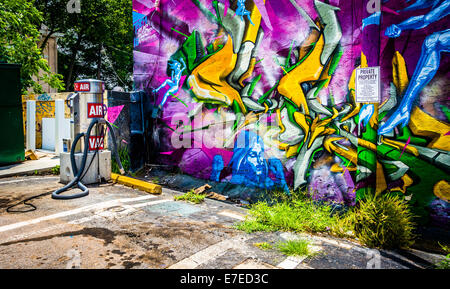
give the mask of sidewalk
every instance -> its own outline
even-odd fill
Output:
[[[28,160],[21,163],[14,164],[0,167],[0,178],[23,175],[27,175],[49,171],[56,166],[60,164],[60,160],[58,156],[51,152],[36,151],[35,153],[40,158],[37,160]]]

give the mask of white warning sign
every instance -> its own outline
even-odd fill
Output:
[[[380,67],[370,67],[366,68],[358,68],[356,71],[356,103],[380,103],[381,99],[381,90],[380,71]]]

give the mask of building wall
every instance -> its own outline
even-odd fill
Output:
[[[23,125],[24,127],[25,139],[26,141],[26,137],[27,107],[26,100],[32,100],[36,101],[36,118],[35,116],[36,124],[35,123],[36,130],[36,140],[35,144],[38,149],[42,148],[42,118],[55,118],[55,100],[58,99],[66,100],[71,93],[55,93],[49,94],[45,93],[41,95],[23,95],[22,98]],[[70,118],[70,110],[65,104],[65,118]]]
[[[47,43],[45,47],[42,52],[43,56],[43,58],[47,60],[50,68],[51,73],[58,73],[57,69],[58,67],[57,37],[55,36],[51,36],[47,41]],[[38,82],[42,85],[43,92],[46,93],[58,93],[57,89],[53,88],[51,88],[47,83],[40,81],[42,82]],[[46,36],[45,36],[48,31],[44,29],[42,30],[41,31],[41,41],[42,41],[44,40]],[[41,42],[37,44],[39,48],[41,46]],[[32,93],[31,89],[27,92]],[[36,79],[36,77],[33,78]]]
[[[230,183],[260,190],[242,191],[241,199],[255,200],[267,190],[306,190],[314,199],[352,206],[367,193],[380,194],[391,193],[401,195],[410,202],[424,223],[449,226],[450,176],[450,140],[448,80],[447,31],[442,27],[448,27],[447,1],[424,1],[428,6],[412,10],[417,4],[404,1],[386,1],[377,9],[375,0],[351,1],[278,0],[217,1],[166,1],[134,0],[134,77],[136,89],[146,90],[154,105],[160,107],[160,119],[155,128],[159,136],[157,163],[177,166],[184,173],[211,183]],[[380,104],[357,103],[355,99],[355,68],[381,65],[382,95]],[[425,15],[431,11],[435,17],[423,17],[424,22],[414,24],[399,35],[384,34],[392,24],[399,24],[413,16]],[[395,119],[403,122],[389,124]],[[412,11],[400,11],[408,7]]]

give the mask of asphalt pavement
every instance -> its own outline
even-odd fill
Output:
[[[161,195],[153,195],[118,184],[106,183],[90,186],[90,194],[83,198],[68,200],[54,200],[48,195],[30,201],[37,209],[33,211],[24,213],[6,213],[7,207],[29,197],[52,191],[63,186],[56,175],[0,178],[0,268],[128,268],[239,269],[317,269],[326,268],[353,269],[380,268],[384,269],[405,268],[432,268],[443,256],[416,250],[404,251],[380,251],[364,247],[353,241],[334,238],[324,235],[295,234],[286,232],[260,232],[250,234],[234,229],[233,225],[245,218],[248,210],[235,204],[209,199],[200,204],[193,204],[182,201],[174,201],[174,197],[183,193],[164,188]],[[274,244],[296,238],[307,238],[316,254],[310,258],[288,257],[276,249],[262,249],[256,245],[262,243]],[[22,205],[14,209],[31,209]]]

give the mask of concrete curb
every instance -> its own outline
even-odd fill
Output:
[[[153,194],[161,194],[162,192],[162,187],[159,185],[135,179],[117,174],[113,173],[111,173],[111,178],[114,183],[118,183],[132,188],[137,189]]]

